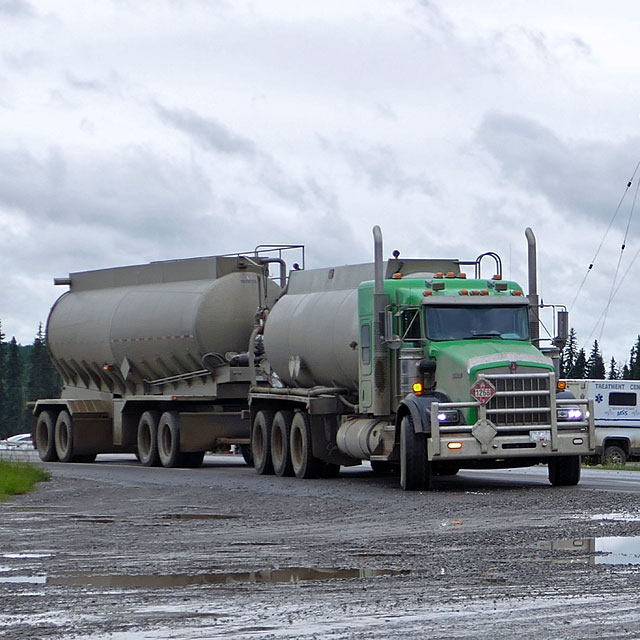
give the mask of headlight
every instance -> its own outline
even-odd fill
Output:
[[[574,421],[579,421],[583,419],[583,414],[581,410],[577,408],[562,408],[557,410],[557,419],[561,420]]]
[[[459,421],[459,414],[457,410],[452,410],[448,411],[442,411],[438,412],[437,416],[439,423],[444,424],[457,424]]]

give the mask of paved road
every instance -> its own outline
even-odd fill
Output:
[[[43,465],[52,473],[71,478],[98,479],[121,484],[146,482],[154,484],[163,483],[171,485],[210,486],[212,482],[219,483],[226,487],[236,486],[247,490],[266,480],[257,475],[253,469],[245,465],[241,456],[221,455],[206,455],[202,468],[196,470],[178,469],[143,468],[132,455],[101,454],[93,464],[74,464],[49,463]],[[435,480],[434,490],[454,488],[471,490],[484,487],[505,487],[549,486],[546,467],[540,466],[522,469],[490,470],[463,470],[455,477],[439,478]],[[581,481],[576,490],[615,491],[619,492],[640,493],[640,472],[619,470],[583,469]],[[366,463],[359,466],[341,469],[341,477],[351,479],[360,485],[365,480],[374,480],[370,466]],[[375,478],[375,486],[393,486],[397,484],[397,479],[392,476]],[[306,482],[293,479],[268,478],[272,482],[284,482],[289,487],[293,483],[300,482],[300,490],[305,491]],[[22,452],[12,457],[40,462],[33,452]]]

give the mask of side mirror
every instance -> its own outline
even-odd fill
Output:
[[[394,315],[392,311],[386,311],[384,317],[384,340],[387,345],[389,349],[395,350],[401,348],[402,342],[399,336],[393,333],[393,315]]]
[[[418,371],[423,375],[431,375],[435,373],[437,364],[435,360],[429,359],[423,359],[419,361],[417,367]]]
[[[568,311],[562,310],[557,312],[557,335],[553,341],[554,345],[561,350],[564,348],[568,340],[569,332],[569,316]]]

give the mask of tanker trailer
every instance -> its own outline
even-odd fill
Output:
[[[380,228],[374,227],[374,263],[295,272],[291,272],[287,288],[267,315],[264,328],[265,368],[281,381],[279,387],[257,383],[250,392],[251,441],[254,464],[259,473],[302,478],[337,475],[341,465],[354,465],[368,459],[375,470],[399,470],[403,489],[429,489],[433,475],[455,474],[462,467],[498,468],[547,464],[552,485],[576,485],[580,475],[580,456],[594,452],[593,411],[588,412],[588,402],[557,395],[553,362],[533,343],[530,316],[538,317],[518,283],[502,280],[500,256],[490,251],[471,261],[400,258],[397,250],[391,260],[383,261]],[[497,273],[489,279],[481,276],[481,262],[487,257],[494,259]],[[473,270],[470,278],[462,269]]]
[[[47,342],[54,362],[65,382],[60,399],[39,399],[34,406],[34,441],[42,461],[92,461],[98,453],[135,452],[144,466],[200,466],[205,451],[224,443],[240,445],[247,459],[250,439],[247,397],[250,386],[264,380],[256,365],[260,355],[259,319],[263,309],[270,307],[284,283],[287,269],[282,258],[271,258],[256,251],[254,255],[221,256],[162,262],[72,274],[55,282],[70,287],[54,304],[47,321]],[[270,264],[280,263],[280,284],[269,277]]]

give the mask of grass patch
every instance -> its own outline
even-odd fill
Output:
[[[10,496],[19,494],[23,494],[33,490],[38,482],[45,481],[50,478],[50,474],[44,470],[27,463],[0,461],[0,501]]]
[[[582,465],[584,468],[606,470],[633,471],[640,471],[640,464],[636,462],[622,464],[606,463],[599,463],[598,458],[592,459],[588,459],[583,459]]]

